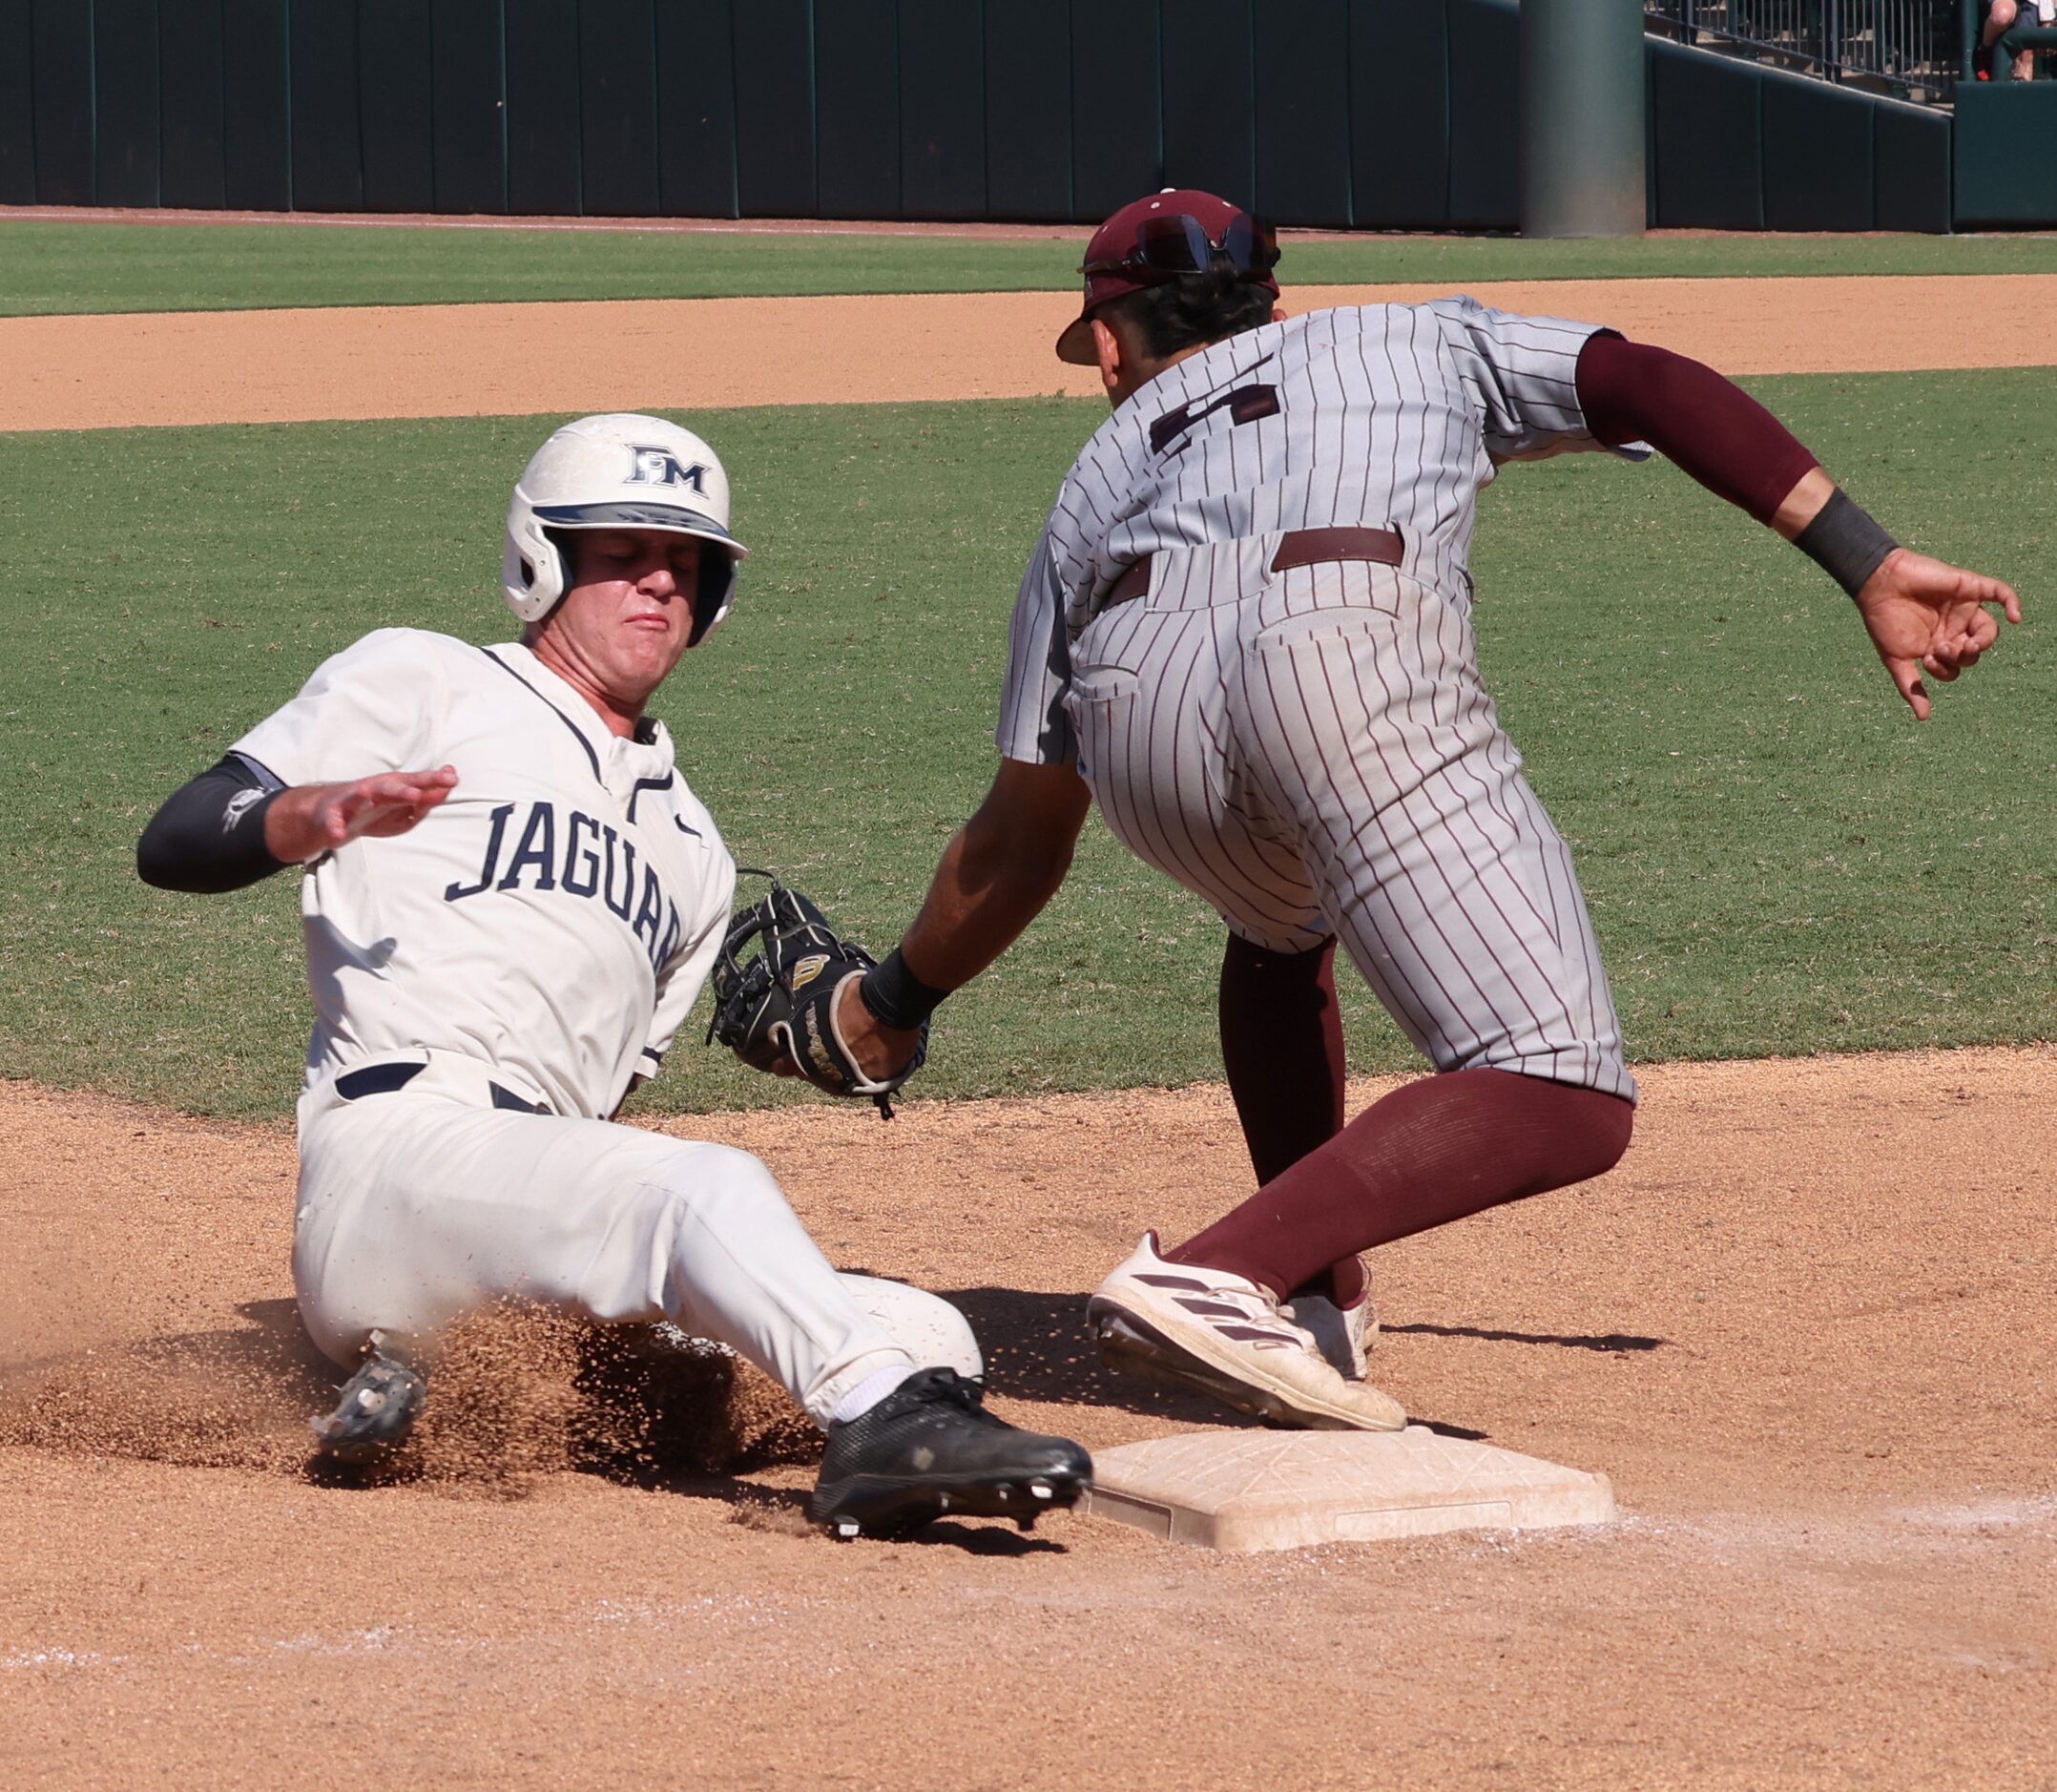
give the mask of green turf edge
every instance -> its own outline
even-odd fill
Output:
[[[352,305],[663,298],[1067,289],[1074,286],[1084,230],[1055,241],[826,232],[475,229],[399,225],[84,223],[0,219],[0,316]],[[2057,273],[2057,237],[1664,237],[1613,241],[1371,236],[1293,240],[1280,271],[1288,285],[1592,278]]]

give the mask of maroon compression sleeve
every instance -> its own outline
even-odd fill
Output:
[[[1334,1137],[1344,1126],[1345,1051],[1334,977],[1335,941],[1300,954],[1271,952],[1231,934],[1218,985],[1221,1048],[1229,1085],[1257,1180],[1265,1184]],[[1297,1297],[1303,1287],[1348,1308],[1362,1299],[1363,1267],[1353,1251],[1291,1291]]]
[[[1425,1076],[1392,1092],[1210,1228],[1167,1255],[1168,1261],[1197,1263],[1239,1274],[1283,1297],[1354,1254],[1511,1201],[1598,1177],[1617,1162],[1631,1140],[1634,1110],[1629,1101],[1610,1094],[1495,1069],[1479,1068]]]
[[[1224,1068],[1258,1183],[1266,1183],[1336,1136],[1344,1127],[1344,1044],[1334,977],[1335,942],[1300,954],[1271,952],[1230,935],[1219,983],[1219,1021]]]
[[[1707,365],[1667,350],[1603,332],[1587,340],[1576,369],[1576,390],[1593,436],[1609,446],[1646,441],[1714,492],[1767,525],[1798,480],[1819,463],[1763,406]]]

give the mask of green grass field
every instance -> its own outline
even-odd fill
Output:
[[[1485,666],[1540,791],[1574,844],[1636,1056],[1721,1056],[2047,1037],[2050,1028],[2057,655],[2033,618],[1918,727],[1897,703],[1838,592],[1801,557],[1670,469],[1579,457],[1514,469],[1486,495],[1477,564]],[[0,810],[0,1074],[99,1085],[212,1113],[281,1115],[294,1094],[306,1017],[291,880],[215,900],[154,893],[132,875],[133,840],[159,798],[294,690],[321,656],[376,624],[411,623],[484,639],[510,632],[494,586],[507,487],[552,418],[0,436],[0,537],[10,544],[14,651],[0,662],[0,729],[13,791]],[[918,900],[937,850],[986,785],[1006,613],[1049,491],[1100,412],[1089,403],[1045,402],[705,413],[686,420],[718,444],[737,479],[738,531],[757,549],[731,624],[659,696],[686,771],[744,861],[777,865],[861,937],[889,945]],[[943,1010],[926,1092],[961,1095],[1177,1082],[1217,1073],[1211,1000],[1222,932],[1209,912],[1126,856],[1094,822],[1069,888],[1010,958]],[[1918,545],[2014,579],[2039,615],[2057,478],[2043,448],[2057,371],[1784,379],[1751,383],[1887,523]],[[679,1049],[648,1100],[691,1109],[786,1096],[697,1046]],[[1355,1062],[1400,1068],[1412,1054],[1346,975]]]
[[[15,220],[0,222],[0,315],[551,300],[1062,289],[1074,285],[1085,229],[1049,241],[760,232],[562,231],[306,225],[150,225]],[[1828,237],[1661,238],[1619,242],[1372,237],[1295,241],[1280,271],[1289,284],[1581,278],[2057,272],[2057,238]]]

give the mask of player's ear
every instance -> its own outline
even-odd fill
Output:
[[[1120,339],[1112,327],[1100,318],[1094,317],[1089,321],[1095,346],[1097,364],[1112,402],[1130,371]]]
[[[1275,302],[1271,312],[1270,322],[1277,323],[1286,321],[1290,314],[1281,306]]]

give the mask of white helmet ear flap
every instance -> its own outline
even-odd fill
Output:
[[[508,602],[517,617],[525,623],[543,619],[564,595],[569,584],[569,573],[561,551],[543,527],[524,490],[517,486],[509,515],[503,563],[503,586]]]

